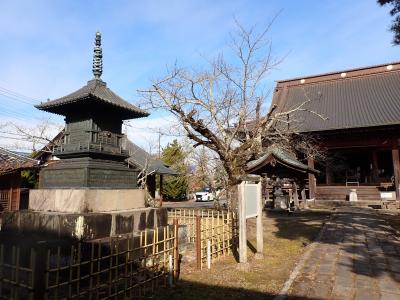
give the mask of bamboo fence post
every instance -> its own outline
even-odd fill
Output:
[[[217,215],[217,229],[218,227],[217,234],[217,251],[218,255],[217,256],[221,255],[223,253],[220,253],[221,249],[221,235],[220,218],[220,213],[218,210]]]
[[[227,241],[228,253],[230,253],[234,234],[233,235],[234,231],[233,225],[232,227],[229,219],[230,219],[231,214],[228,211],[227,216],[227,226],[228,231],[227,233],[228,237]]]
[[[168,276],[169,278],[169,286],[172,287],[173,285],[173,260],[172,255],[169,255],[169,262],[168,266],[169,274],[168,272],[169,276]]]
[[[153,228],[153,235],[152,252],[152,256],[151,260],[152,266],[152,276],[154,280],[155,264],[156,251],[157,239],[157,228]],[[155,286],[155,282],[153,279],[151,282],[152,293],[154,293]]]
[[[196,215],[196,255],[197,265],[197,269],[201,269],[201,217],[198,215]]]
[[[175,282],[177,281],[178,277],[179,259],[179,224],[178,219],[174,219],[174,238],[175,236],[174,243],[174,254],[175,258],[174,263],[174,276]]]
[[[216,231],[215,228],[214,219],[215,221],[214,215],[214,211],[212,211],[211,216],[211,235],[209,239],[211,240],[210,243],[215,241],[215,234],[216,236],[215,231]],[[211,244],[210,246],[210,251],[211,253]],[[207,242],[207,246],[208,248],[208,244]],[[212,253],[209,254],[213,255],[212,254]]]
[[[212,257],[211,248],[211,241],[209,240],[207,240],[207,268],[210,269],[211,267],[211,255]]]

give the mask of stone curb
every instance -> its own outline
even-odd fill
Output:
[[[327,225],[333,218],[336,213],[336,209],[334,209],[329,218],[323,224],[322,228],[313,242],[306,246],[306,250],[305,251],[302,255],[295,267],[291,273],[290,276],[283,286],[278,295],[277,295],[272,299],[275,300],[283,300],[287,298],[288,296],[287,294],[290,289],[292,286],[295,279],[296,279],[304,265],[306,261],[310,256],[311,253],[319,242],[320,242],[322,237],[326,230],[327,226]]]

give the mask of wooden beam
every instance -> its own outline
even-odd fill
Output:
[[[396,192],[396,196],[397,200],[400,200],[400,167],[399,150],[398,148],[394,148],[393,150],[392,148],[392,157],[393,163],[394,177]]]
[[[309,195],[310,199],[314,199],[315,198],[316,190],[316,182],[315,175],[311,173],[308,174],[309,186]],[[310,157],[308,159],[308,166],[313,169],[314,169],[315,161],[314,163],[314,158]]]

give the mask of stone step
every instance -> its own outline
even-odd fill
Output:
[[[311,201],[309,202],[309,206],[314,207],[361,207],[368,208],[366,207],[374,208],[378,209],[383,208],[383,202],[380,200],[366,200],[352,201],[352,202],[344,200],[314,200],[316,201]]]
[[[316,195],[317,200],[348,200],[349,196],[350,190],[355,189],[359,200],[380,200],[380,192],[377,186],[317,186]]]

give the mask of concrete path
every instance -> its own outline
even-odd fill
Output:
[[[375,211],[369,209],[355,208],[338,209],[331,220],[327,222],[324,232],[310,254],[290,290],[289,299],[297,297],[308,299],[361,299],[365,300],[374,299],[400,299],[400,240],[391,227],[387,225],[380,215]]]

